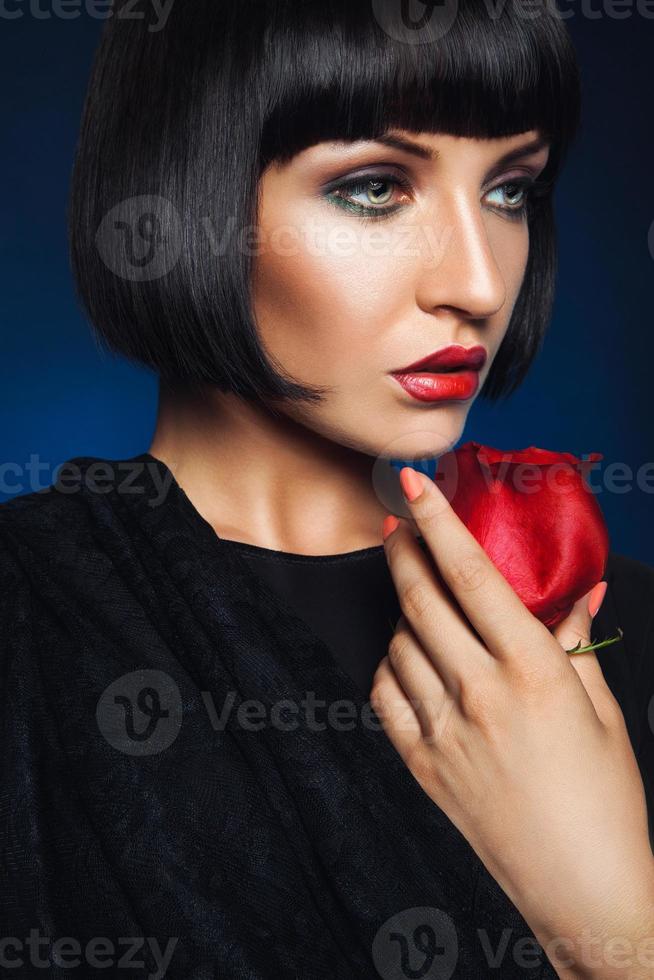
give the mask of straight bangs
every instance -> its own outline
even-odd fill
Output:
[[[263,106],[260,162],[262,170],[273,161],[286,162],[299,151],[323,140],[373,139],[392,127],[472,138],[497,138],[537,129],[553,143],[543,180],[553,179],[578,128],[580,111],[578,66],[569,37],[549,0],[530,4],[531,17],[526,17],[524,4],[510,0],[494,9],[489,0],[447,0],[441,7],[403,0],[369,0],[365,3],[333,0],[280,6],[266,28],[263,49],[253,68],[258,74]],[[411,7],[424,11],[410,21]]]

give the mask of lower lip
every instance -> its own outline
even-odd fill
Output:
[[[429,402],[445,400],[466,400],[470,398],[476,393],[479,383],[479,372],[474,370],[459,370],[455,372],[441,373],[428,373],[428,372],[397,374],[392,375],[409,395],[418,400]]]

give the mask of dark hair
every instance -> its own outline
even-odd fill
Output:
[[[439,8],[427,1],[422,22],[410,25],[406,0],[206,0],[174,2],[165,28],[122,14],[124,1],[117,0],[96,54],[85,105],[73,174],[69,210],[71,258],[78,296],[101,344],[156,371],[170,385],[207,383],[249,398],[319,398],[322,388],[308,388],[288,378],[261,347],[251,306],[251,262],[246,249],[231,248],[216,257],[199,219],[209,217],[217,235],[231,222],[237,229],[256,226],[259,177],[270,162],[287,160],[300,150],[325,139],[371,139],[392,127],[490,139],[538,128],[552,141],[549,161],[529,206],[530,251],[524,281],[506,334],[480,394],[491,399],[509,396],[521,383],[540,346],[551,317],[555,281],[556,249],[552,196],[555,180],[580,120],[580,80],[574,49],[553,0],[530,4],[528,18],[519,0],[507,0],[500,16],[491,17],[484,0],[448,0]],[[125,264],[125,241],[117,241],[116,229],[131,234],[138,214],[138,234],[158,245],[155,275],[144,258]]]

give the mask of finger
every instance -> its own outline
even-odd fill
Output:
[[[370,694],[370,704],[379,718],[387,735],[403,759],[407,758],[415,747],[422,739],[422,729],[416,714],[389,662],[388,657],[384,657],[376,669]]]
[[[401,615],[394,634],[389,645],[388,661],[406,696],[412,704],[421,727],[423,736],[432,737],[436,732],[444,703],[449,700],[445,686],[435,666],[422,647],[405,616]]]
[[[401,484],[411,513],[444,581],[490,653],[499,660],[541,660],[544,646],[552,639],[549,630],[532,615],[515,591],[453,509],[445,496],[431,479],[409,467],[404,467],[400,473]]]
[[[579,676],[593,704],[600,720],[605,720],[605,705],[614,701],[614,696],[605,679],[595,651],[568,655],[568,660]],[[579,644],[583,647],[591,643],[592,618],[588,609],[588,600],[593,589],[575,603],[569,615],[553,629],[552,633],[567,652]]]
[[[426,656],[431,662],[429,666],[432,672],[436,669],[448,691],[455,697],[460,688],[462,677],[479,670],[480,662],[488,658],[488,652],[474,633],[453,597],[447,593],[443,582],[404,520],[400,520],[395,530],[386,536],[384,543],[388,565],[394,582],[402,611]],[[424,683],[425,665],[418,662],[412,673],[412,685]],[[421,677],[414,677],[417,672]]]

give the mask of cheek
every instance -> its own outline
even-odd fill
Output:
[[[306,224],[290,221],[283,226],[277,223],[263,230],[264,250],[256,257],[253,270],[253,303],[259,331],[266,347],[281,358],[286,366],[303,365],[319,353],[325,360],[315,368],[323,373],[332,366],[347,371],[354,351],[365,350],[370,354],[372,340],[396,320],[410,297],[411,276],[398,274],[397,260],[386,250],[372,246],[354,219],[349,222],[337,213],[332,220],[327,216]]]
[[[503,316],[507,323],[523,282],[529,254],[529,231],[528,226],[526,222],[506,227],[498,226],[494,236],[490,239],[495,259],[502,272],[506,288],[506,301]]]

